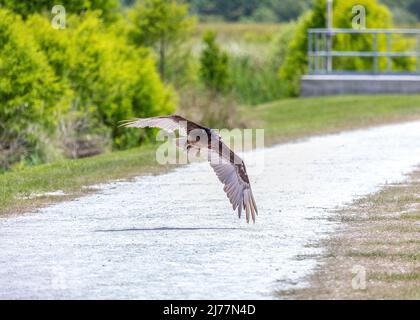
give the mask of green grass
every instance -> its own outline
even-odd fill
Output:
[[[420,273],[418,272],[410,272],[408,273],[395,273],[391,274],[383,273],[374,273],[370,275],[369,274],[369,279],[375,280],[386,281],[392,281],[390,282],[399,281],[419,281],[420,279]]]
[[[348,258],[349,257],[371,258],[383,258],[396,259],[415,260],[413,261],[419,260],[420,256],[420,254],[419,253],[415,253],[399,252],[393,253],[380,251],[366,252],[361,252],[351,251],[347,253]]]
[[[420,244],[420,239],[412,239],[408,240],[390,241],[368,241],[364,243],[363,244],[363,245],[372,246],[384,246],[382,245],[391,246],[399,246],[415,244]]]
[[[210,30],[218,34],[218,40],[222,43],[234,41],[261,42],[265,43],[270,41],[278,34],[285,24],[267,23],[234,23],[217,22],[213,23],[200,23],[197,27],[195,36],[199,41],[204,33]]]
[[[271,143],[289,140],[314,134],[320,134],[384,123],[416,118],[420,120],[420,96],[377,96],[375,97],[337,97],[302,99],[288,99],[260,106],[243,108],[240,110],[247,127],[266,128],[266,142]],[[22,170],[0,174],[0,214],[23,211],[55,200],[50,197],[43,197],[30,200],[24,198],[34,193],[40,193],[61,190],[74,196],[87,192],[81,187],[117,179],[125,179],[143,173],[159,173],[169,168],[155,164],[155,146],[145,146],[132,150],[116,152],[84,159],[74,160],[69,160],[26,168]]]
[[[309,135],[340,131],[340,130],[356,128],[420,117],[420,96],[388,96],[356,96],[324,97],[282,100],[253,108],[249,107],[243,114],[250,120],[256,119],[254,125],[266,129],[265,133],[269,141],[281,141],[286,139],[303,137]]]
[[[379,232],[390,232],[409,233],[419,233],[420,231],[420,227],[415,225],[409,225],[411,226],[404,225],[398,226],[400,225],[389,225],[385,226],[377,228],[375,229]]]
[[[125,151],[121,151],[83,159],[73,160],[66,160],[54,163],[30,167],[14,172],[8,172],[0,175],[0,214],[11,212],[18,212],[22,209],[35,207],[46,202],[51,201],[51,197],[47,197],[34,199],[24,199],[34,193],[41,193],[62,190],[66,193],[77,194],[87,192],[82,187],[102,182],[131,177],[138,174],[161,172],[168,168],[155,163],[155,147],[150,145]]]
[[[407,220],[420,220],[420,212],[415,212],[417,213],[406,213],[402,214],[401,218]]]

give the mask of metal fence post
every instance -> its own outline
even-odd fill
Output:
[[[417,54],[418,70],[417,70],[419,74],[420,72],[420,34],[418,34],[417,37]]]
[[[319,55],[318,38],[318,33],[315,33],[314,35],[315,51],[314,60],[315,58],[315,73],[317,73],[319,69]]]
[[[332,51],[332,45],[333,33],[329,30],[327,38],[327,73],[331,73],[332,71],[332,58],[333,60]]]
[[[378,72],[378,38],[377,33],[374,33],[374,74],[377,74]]]
[[[312,61],[313,59],[312,36],[313,35],[309,30],[308,33],[308,69],[310,74],[313,73]]]
[[[323,33],[322,42],[323,57],[322,58],[322,66],[321,68],[322,72],[327,72],[328,74],[328,67],[327,67],[329,55],[327,41],[327,34]]]
[[[392,44],[391,46],[392,37],[391,39],[392,34],[391,33],[387,33],[387,72],[389,73],[391,72],[392,64],[391,56],[390,56],[392,49]]]
[[[332,40],[333,18],[333,0],[328,0],[327,3],[327,28],[328,32],[326,35],[326,43],[324,43],[324,44],[326,48],[326,59],[323,60],[327,64],[323,67],[325,67],[326,73],[331,73],[332,69],[332,56],[331,52],[332,48]]]

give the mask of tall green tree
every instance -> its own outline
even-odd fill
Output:
[[[133,25],[131,37],[137,46],[149,46],[155,48],[159,56],[159,70],[161,79],[165,80],[165,66],[168,47],[175,45],[188,37],[191,33],[195,24],[195,18],[190,16],[188,10],[188,6],[180,1],[172,0],[139,0],[129,14],[130,19]]]
[[[228,57],[227,53],[222,51],[216,42],[216,33],[209,31],[204,34],[203,39],[205,46],[201,54],[200,61],[200,77],[204,83],[208,88],[220,93],[225,92],[228,88],[229,83],[228,68]]]

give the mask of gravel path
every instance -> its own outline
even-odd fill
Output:
[[[327,218],[333,215],[332,210],[376,190],[384,183],[400,181],[420,160],[420,121],[312,138],[295,143],[285,144],[246,154],[244,159],[250,164],[258,157],[264,157],[264,171],[250,165],[249,172],[260,214],[255,225],[248,225],[234,215],[215,175],[206,163],[191,164],[164,175],[139,177],[132,182],[120,182],[103,185],[100,192],[18,216],[0,218],[0,298],[65,298],[202,299],[250,299],[273,298],[273,290],[304,286],[302,278],[312,271],[317,262],[316,257],[323,249],[307,246],[333,232],[337,226]]]

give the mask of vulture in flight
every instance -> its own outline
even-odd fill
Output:
[[[240,218],[243,209],[246,215],[246,220],[249,224],[250,216],[255,224],[255,216],[258,212],[255,200],[252,192],[250,183],[243,160],[230,149],[222,140],[220,136],[213,130],[200,125],[177,115],[169,115],[147,118],[140,118],[124,121],[121,126],[125,127],[140,128],[152,127],[162,129],[169,132],[179,131],[180,138],[176,139],[177,146],[186,150],[194,149],[200,152],[202,149],[208,152],[208,161],[222,184],[224,184],[224,190],[232,206],[234,211],[238,210],[238,217]]]

